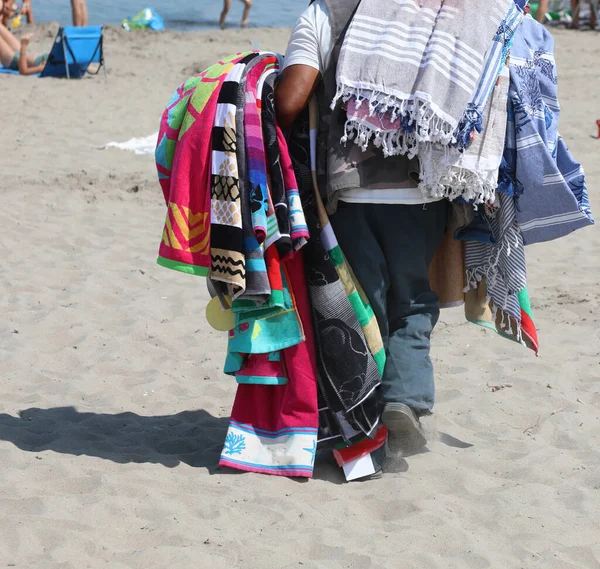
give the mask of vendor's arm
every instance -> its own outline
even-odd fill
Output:
[[[280,77],[275,94],[275,104],[279,126],[283,129],[289,128],[294,122],[301,111],[306,107],[320,80],[324,69],[326,68],[331,50],[331,32],[326,3],[322,0],[316,0],[302,15],[298,21],[292,33],[286,53],[284,70]]]
[[[320,79],[320,74],[318,70],[306,65],[293,65],[284,70],[279,80],[275,95],[275,106],[277,114],[277,120],[280,127],[285,130],[292,126],[300,112],[306,107]]]

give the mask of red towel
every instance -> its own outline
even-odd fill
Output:
[[[285,476],[312,477],[318,432],[317,373],[309,300],[302,256],[298,255],[284,263],[287,279],[294,294],[296,306],[307,340],[281,352],[288,376],[288,383],[284,385],[239,385],[231,415],[230,424],[219,465],[241,470]]]

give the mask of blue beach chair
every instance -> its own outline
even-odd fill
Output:
[[[96,74],[103,68],[106,79],[106,68],[104,64],[102,27],[64,27],[59,30],[41,77],[51,77],[82,78],[86,72],[91,73],[87,68],[93,63],[97,63],[99,68],[92,74]]]

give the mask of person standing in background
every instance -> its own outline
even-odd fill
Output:
[[[579,29],[580,25],[580,11],[581,9],[579,0],[571,0],[571,8],[572,18],[571,29]],[[596,28],[598,23],[597,20],[597,15],[595,7],[592,3],[590,7],[591,11],[590,25],[592,28]]]
[[[27,24],[33,24],[35,23],[33,13],[32,11],[31,0],[26,0],[28,1],[23,2],[21,13],[26,19]]]
[[[546,21],[546,15],[548,11],[549,7],[549,0],[540,0],[536,16],[537,21],[540,23],[544,24]]]
[[[250,10],[252,6],[252,0],[241,0],[245,6],[241,22],[241,27],[243,28],[247,27]],[[220,25],[221,29],[225,29],[225,24],[226,18],[231,6],[231,0],[224,0],[222,12],[220,18]]]
[[[88,25],[88,15],[86,3],[86,0],[71,0],[72,7],[72,11],[73,25],[79,27],[84,27]]]

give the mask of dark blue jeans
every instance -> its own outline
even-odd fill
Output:
[[[448,203],[444,200],[424,205],[353,204],[340,202],[338,210],[330,219],[342,250],[369,299],[377,319],[386,349],[387,358],[381,394],[384,402],[400,402],[409,406],[418,414],[428,414],[433,407],[435,392],[433,366],[430,357],[430,337],[439,317],[438,296],[431,290],[428,275],[429,266],[444,237]]]

